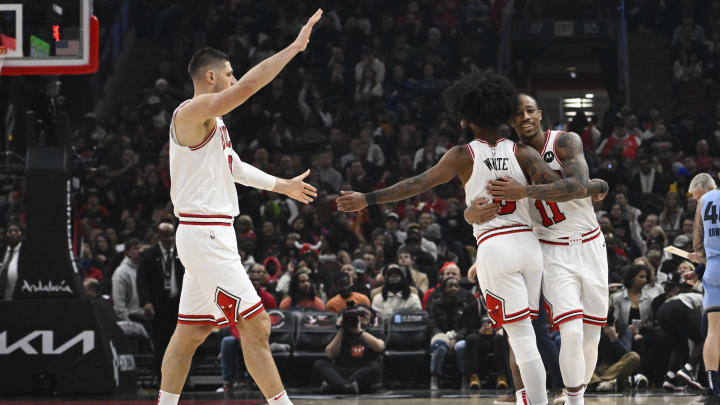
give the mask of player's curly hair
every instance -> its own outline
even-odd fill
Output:
[[[444,99],[449,110],[460,118],[481,128],[494,128],[509,121],[516,112],[518,105],[518,92],[514,85],[505,76],[489,71],[477,71],[467,75],[456,81],[444,91]]]

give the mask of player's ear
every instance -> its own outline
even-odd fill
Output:
[[[539,120],[540,121],[542,121],[543,115],[543,110],[539,109],[538,108]]]
[[[460,125],[462,129],[466,129],[467,127],[467,121],[463,119],[463,120],[460,121]],[[719,178],[720,177],[720,173],[718,173]]]
[[[214,84],[216,80],[215,73],[212,69],[210,69],[206,71],[204,76],[205,76],[206,81],[210,84]]]

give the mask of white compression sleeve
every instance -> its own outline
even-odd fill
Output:
[[[594,325],[584,324],[583,327],[583,348],[585,360],[585,377],[584,384],[589,384],[597,364],[598,354],[598,348],[601,337],[602,327]]]
[[[240,160],[239,156],[232,149],[231,153],[232,157],[232,175],[235,182],[248,186],[264,190],[271,190],[275,187],[277,179],[273,176],[268,174],[257,168]]]
[[[582,319],[573,319],[559,325],[561,340],[561,346],[559,356],[560,367],[563,380],[565,386],[572,388],[581,386],[585,381],[585,361],[583,349],[583,326]]]
[[[524,319],[515,323],[507,324],[503,325],[516,358],[516,362],[520,371],[527,394],[528,404],[535,405],[544,405],[548,403],[546,387],[546,372],[537,347],[534,331],[529,319]]]

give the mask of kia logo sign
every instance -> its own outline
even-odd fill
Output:
[[[18,350],[22,350],[26,355],[36,355],[40,354],[47,355],[59,355],[64,353],[77,344],[82,344],[83,355],[93,350],[95,341],[95,332],[92,330],[86,330],[81,332],[67,341],[61,344],[56,348],[54,342],[54,332],[50,330],[40,330],[32,332],[15,342],[8,345],[7,338],[7,331],[0,332],[0,355],[8,355]],[[39,347],[37,337],[41,337]]]

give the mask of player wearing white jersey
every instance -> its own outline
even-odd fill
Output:
[[[449,107],[461,118],[461,127],[472,132],[475,140],[468,145],[455,146],[448,151],[435,166],[418,175],[386,188],[365,194],[345,191],[336,201],[340,211],[359,211],[371,204],[400,201],[458,177],[464,185],[469,201],[488,195],[486,187],[498,178],[514,179],[517,184],[524,184],[529,177],[535,184],[546,184],[553,189],[559,189],[566,181],[549,168],[537,151],[525,145],[519,145],[499,137],[497,127],[511,120],[517,110],[518,95],[513,85],[504,77],[491,72],[474,72],[455,82],[444,94]],[[538,308],[538,300],[542,270],[542,255],[538,241],[531,231],[526,202],[497,201],[500,211],[498,219],[486,226],[474,227],[474,233],[478,241],[477,268],[486,304],[495,324],[504,326],[527,388],[527,404],[547,404],[545,384],[546,375],[535,341],[535,335],[529,319]]]
[[[596,364],[601,328],[607,322],[608,304],[608,269],[604,238],[597,222],[589,195],[602,200],[608,191],[607,183],[599,179],[589,180],[581,139],[577,134],[558,131],[543,131],[540,125],[542,114],[533,98],[527,95],[520,95],[518,112],[511,122],[523,143],[536,149],[551,168],[562,175],[565,180],[550,187],[546,185],[527,185],[511,180],[491,183],[493,197],[512,200],[529,201],[534,230],[542,246],[544,269],[542,289],[550,323],[559,328],[563,344],[560,351],[561,371],[568,395],[568,405],[584,404],[584,385],[589,382]]]
[[[308,21],[291,45],[260,63],[236,81],[227,55],[211,48],[203,48],[195,52],[189,63],[188,71],[192,78],[195,92],[193,98],[182,103],[173,114],[170,127],[170,159],[171,197],[179,224],[176,239],[178,254],[185,267],[177,326],[163,358],[161,387],[157,403],[161,405],[176,405],[187,375],[194,352],[216,326],[235,326],[240,333],[245,363],[249,372],[270,404],[292,404],[285,392],[269,348],[270,320],[242,265],[232,224],[239,211],[235,183],[284,194],[306,204],[316,196],[316,189],[303,181],[310,171],[290,180],[275,178],[240,160],[232,147],[229,134],[221,116],[230,112],[271,81],[294,56],[306,48],[313,25],[321,18],[322,11],[318,10]]]

